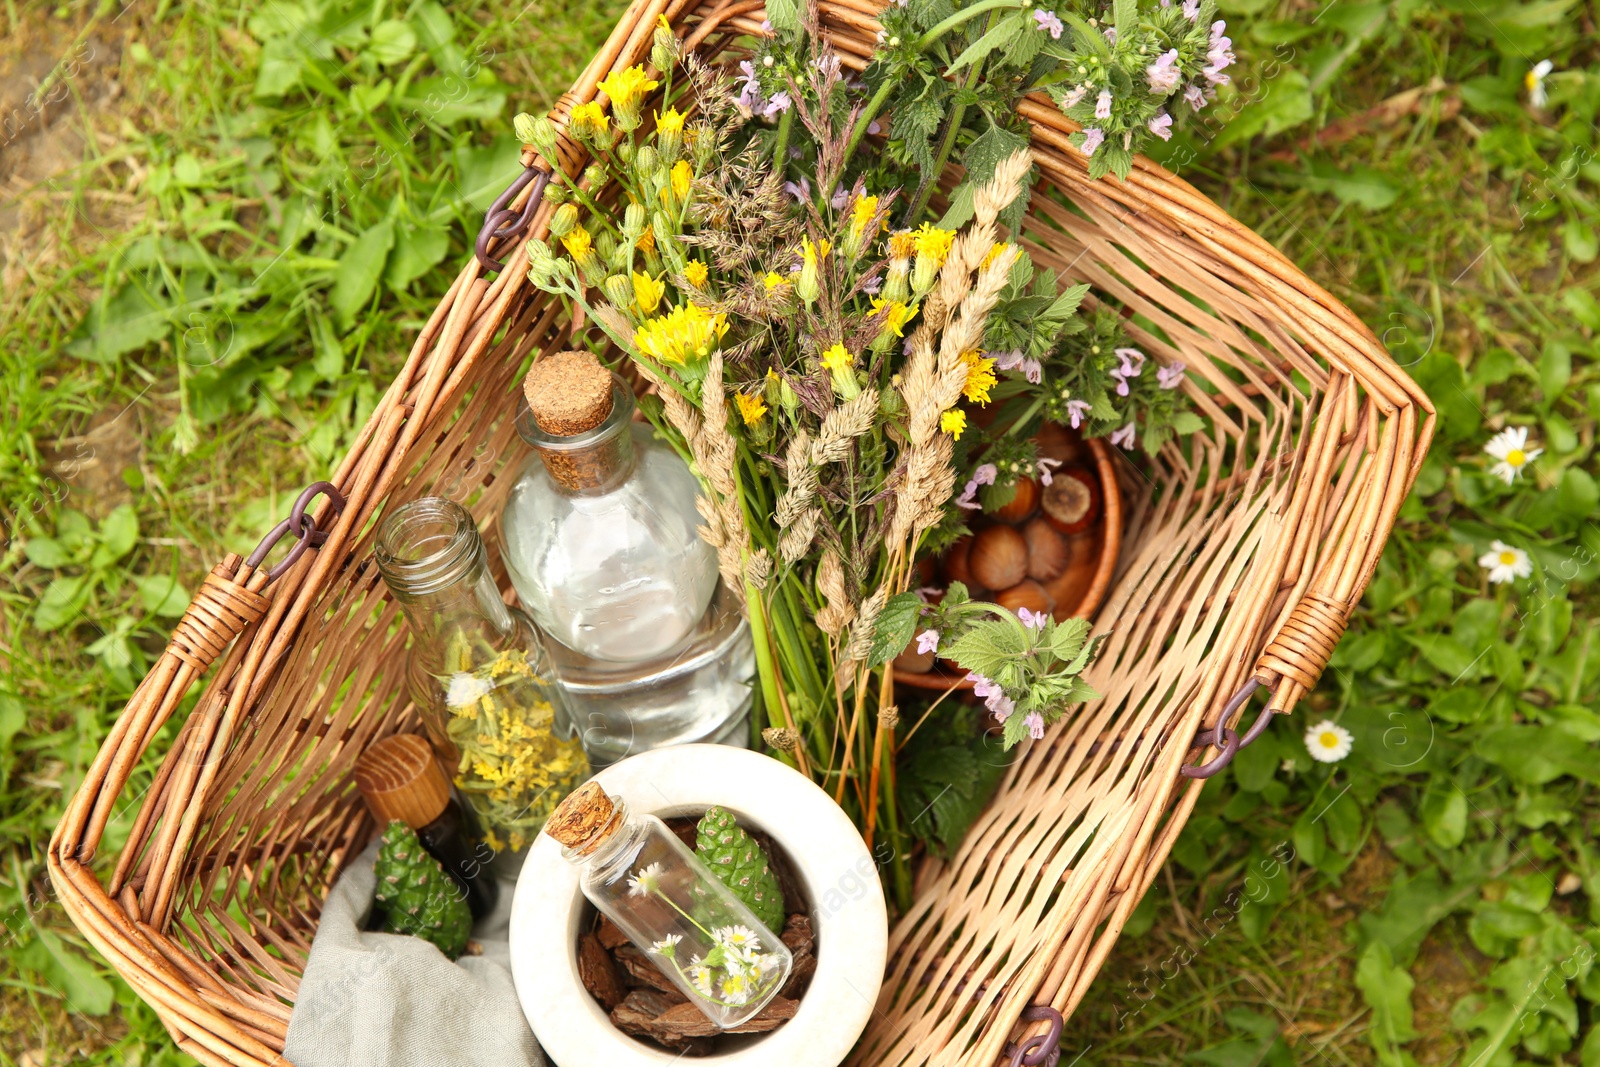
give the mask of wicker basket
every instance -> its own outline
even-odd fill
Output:
[[[1112,634],[1090,680],[1105,695],[1023,754],[955,857],[921,867],[915,905],[894,927],[885,993],[854,1061],[870,1065],[995,1063],[1042,1062],[1052,1049],[1039,1019],[1074,1009],[1192,809],[1200,785],[1182,774],[1197,736],[1232,755],[1240,735],[1203,729],[1233,719],[1256,682],[1273,689],[1272,708],[1287,713],[1315,682],[1371,574],[1433,432],[1433,409],[1357,318],[1262,240],[1163,168],[1141,159],[1127,181],[1091,181],[1066,136],[1075,128],[1043,100],[1024,100],[1040,177],[1068,195],[1076,212],[1038,195],[1023,237],[1035,261],[1122,303],[1140,347],[1189,365],[1188,394],[1214,429],[1166,448],[1139,472],[1129,466],[1123,554],[1098,626]],[[322,898],[342,865],[374,830],[348,776],[353,759],[376,738],[416,725],[396,663],[405,639],[370,555],[374,520],[383,505],[433,491],[468,502],[480,519],[499,510],[521,452],[509,411],[527,357],[564,346],[563,312],[512,268],[489,280],[476,260],[461,271],[332,483],[313,487],[275,532],[300,538],[288,566],[230,557],[209,574],[162,656],[120,716],[50,843],[50,871],[66,909],[87,937],[156,1010],[181,1048],[207,1064],[277,1064]],[[763,0],[637,0],[555,114],[591,98],[609,70],[642,61],[661,13],[692,48],[718,54],[760,28]],[[524,234],[543,234],[550,208],[522,212],[542,186],[531,169],[493,218],[479,251],[518,263]],[[143,800],[122,795],[143,753],[201,675],[220,659],[222,664],[187,718]],[[877,32],[871,0],[823,0],[824,27],[847,62],[860,66]],[[139,803],[127,844],[103,885],[91,865],[112,812]],[[566,140],[558,163],[573,175],[587,160]]]

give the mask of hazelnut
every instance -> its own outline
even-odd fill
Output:
[[[1038,582],[1031,579],[1026,579],[998,594],[995,599],[996,603],[1017,614],[1024,607],[1037,614],[1046,614],[1054,611],[1055,600]]]
[[[919,653],[916,648],[915,636],[902,652],[893,661],[894,669],[898,672],[923,674],[932,670],[935,662],[935,652]]]
[[[972,575],[981,585],[990,589],[1008,589],[1024,579],[1027,573],[1027,544],[1022,534],[1011,526],[997,525],[981,531],[974,539],[968,555],[968,564]]]
[[[1018,524],[1027,519],[1034,511],[1037,505],[1040,493],[1040,486],[1032,477],[1018,480],[1016,487],[1016,494],[1009,503],[991,513],[994,518],[1007,523]]]
[[[1065,534],[1077,533],[1086,529],[1098,518],[1100,509],[1100,492],[1095,473],[1075,467],[1057,471],[1050,485],[1045,488],[1041,502],[1044,518],[1058,531]]]
[[[1031,520],[1023,528],[1028,554],[1028,576],[1039,581],[1049,581],[1058,577],[1065,571],[1070,556],[1068,544],[1043,516]]]
[[[949,547],[942,558],[943,575],[947,582],[960,582],[970,588],[976,584],[969,566],[969,553],[974,539],[969,536],[958,540]]]

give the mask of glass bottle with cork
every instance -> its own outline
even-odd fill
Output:
[[[662,745],[696,742],[747,744],[754,657],[750,634],[737,601],[720,583],[715,551],[700,538],[696,480],[682,458],[654,438],[647,424],[633,422],[634,398],[630,387],[589,352],[567,351],[536,360],[523,385],[527,403],[517,427],[535,452],[513,486],[501,519],[505,563],[522,603],[549,638],[557,675],[592,762],[598,766]]]
[[[416,834],[421,844],[444,868],[461,889],[475,921],[490,913],[497,902],[499,886],[487,867],[493,855],[479,845],[476,822],[451,795],[451,786],[429,742],[418,734],[396,734],[372,744],[361,755],[354,766],[353,777],[366,805],[381,828],[396,820],[406,823]]]
[[[608,917],[702,1013],[723,1030],[737,1027],[757,1014],[785,984],[793,967],[793,956],[777,934],[763,924],[658,817],[630,812],[623,800],[607,794],[597,782],[589,782],[566,798],[547,821],[544,831],[563,846],[563,858],[581,866],[580,887],[586,898]]]
[[[509,873],[557,803],[589,776],[590,766],[560,699],[541,640],[529,620],[504,604],[488,570],[485,548],[470,512],[445,498],[423,497],[396,508],[379,527],[375,548],[379,571],[411,624],[412,644],[407,665],[408,688],[432,744],[447,767],[455,768],[455,783],[481,823],[486,843],[497,853],[496,864]]]

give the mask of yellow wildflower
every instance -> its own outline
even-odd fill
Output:
[[[593,254],[591,236],[583,226],[579,225],[562,238],[563,244],[577,265],[581,268],[586,267]]]
[[[860,394],[860,384],[853,369],[854,357],[842,343],[836,343],[821,355],[822,366],[830,372],[834,392],[842,400],[852,400]]]
[[[888,311],[884,319],[884,330],[891,333],[896,337],[902,337],[905,324],[916,314],[920,307],[918,303],[908,304],[898,301],[886,301],[880,297],[871,301],[871,313],[876,316],[887,307]]]
[[[775,272],[768,272],[763,279],[763,283],[767,291],[770,292],[788,284],[788,280],[781,275]]]
[[[708,280],[708,269],[704,263],[692,260],[687,263],[684,272],[685,278],[692,287],[703,288]]]
[[[665,283],[646,274],[635,271],[632,275],[632,282],[635,299],[642,313],[646,315],[653,315],[665,292]]]
[[[829,242],[825,240],[815,245],[808,236],[803,239],[801,248],[802,266],[796,286],[797,292],[807,304],[814,302],[820,294],[819,260],[827,255],[831,247]]]
[[[658,362],[677,366],[706,357],[718,344],[729,328],[725,314],[712,312],[691,302],[674,308],[666,314],[649,319],[637,329],[634,339],[635,347],[640,355]]]
[[[1005,242],[995,242],[980,264],[979,272],[986,271],[1010,246]]]
[[[636,129],[641,118],[639,107],[643,95],[655,89],[659,83],[649,77],[641,64],[611,73],[598,84],[598,89],[609,98],[619,127],[624,130]]]
[[[755,394],[735,393],[735,401],[743,421],[745,425],[756,425],[766,413],[768,409],[759,393]]]
[[[856,198],[853,205],[850,231],[853,239],[859,241],[873,217],[878,213],[879,197],[875,196],[862,196]],[[880,223],[880,228],[887,228],[887,219],[882,219]]]
[[[917,252],[917,239],[915,233],[909,230],[900,230],[892,233],[888,241],[888,254],[891,259],[908,259]]]
[[[682,134],[686,118],[684,114],[674,107],[669,107],[665,113],[656,112],[656,130],[658,135],[669,133]]]
[[[966,415],[962,410],[953,408],[944,412],[940,419],[940,429],[951,435],[953,439],[959,440],[960,435],[966,427]]]
[[[573,107],[570,117],[570,126],[574,134],[580,137],[590,136],[597,137],[605,134],[608,130],[609,118],[603,106],[597,102],[591,102]]]
[[[653,228],[647,226],[642,233],[636,243],[636,248],[643,253],[647,255],[653,254],[656,250],[656,242]]]
[[[955,231],[937,228],[925,221],[917,232],[913,234],[916,252],[919,260],[925,257],[933,261],[936,266],[942,266],[947,257],[956,235]]]
[[[823,353],[821,358],[822,366],[831,372],[848,369],[853,366],[854,358],[842,343],[837,343]]]
[[[996,384],[997,380],[994,370],[995,359],[983,357],[976,349],[961,354],[961,359],[967,368],[967,376],[963,388],[963,395],[971,402],[986,406],[990,400],[990,389]]]
[[[672,168],[670,174],[670,185],[674,199],[680,203],[687,200],[693,180],[693,169],[686,160],[679,160]]]

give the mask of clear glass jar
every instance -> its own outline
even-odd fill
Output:
[[[683,459],[654,438],[647,424],[633,423],[634,394],[624,381],[601,369],[611,382],[609,412],[592,428],[566,436],[545,431],[525,404],[516,426],[535,452],[518,476],[501,517],[504,560],[522,604],[550,639],[556,673],[593,764],[601,767],[633,753],[673,744],[700,741],[746,745],[755,661],[749,630],[736,599],[720,586],[715,551],[699,537],[698,484]]]
[[[552,671],[537,633],[527,618],[504,604],[489,573],[484,545],[469,511],[448,499],[424,497],[398,507],[385,518],[377,534],[375,552],[380,573],[404,611],[413,636],[407,666],[408,689],[432,744],[447,767],[455,768],[454,784],[478,815],[488,845],[498,854],[523,852],[560,801],[590,776],[590,765],[552,679]]]
[[[766,927],[660,819],[648,814],[631,814],[623,800],[608,795],[594,782],[573,794],[545,827],[564,846],[563,857],[583,867],[579,882],[584,895],[621,930],[696,1007],[721,1029],[733,1028],[755,1016],[784,985],[793,967],[792,955],[776,933]]]

